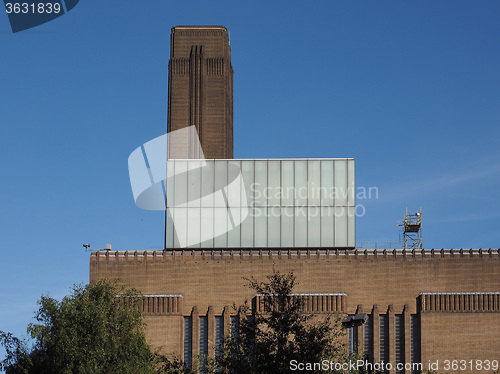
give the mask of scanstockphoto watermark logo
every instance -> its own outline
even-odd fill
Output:
[[[394,369],[398,371],[422,371],[423,367],[422,363],[398,363],[394,364],[382,361],[381,362],[373,363],[366,360],[351,360],[344,362],[337,362],[324,359],[320,362],[301,362],[297,360],[291,360],[289,364],[289,369],[294,372],[297,371],[316,372],[320,371],[329,372],[386,372]]]
[[[51,21],[62,16],[74,8],[79,2],[79,0],[22,0],[20,1],[4,0],[5,11],[6,11],[13,34],[14,33],[29,29]]]
[[[319,216],[321,211],[331,211],[329,215],[339,217],[345,215],[354,215],[358,217],[363,217],[366,213],[366,208],[364,204],[359,201],[370,200],[378,200],[379,196],[379,192],[378,187],[373,186],[367,187],[362,186],[358,187],[348,187],[346,188],[334,186],[329,187],[319,186],[314,183],[308,182],[306,186],[297,187],[293,186],[282,187],[280,186],[273,187],[256,183],[250,184],[249,206],[255,207],[268,206],[267,212],[257,211],[253,210],[255,215],[260,215],[265,214],[269,216],[285,215],[286,216],[307,216],[312,217]],[[358,203],[353,207],[347,206],[347,201],[358,201]]]

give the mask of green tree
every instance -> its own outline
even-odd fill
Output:
[[[39,302],[39,308],[35,316],[37,323],[28,325],[28,332],[35,341],[31,346],[9,334],[0,331],[0,343],[6,348],[7,356],[0,364],[0,368],[11,374],[79,373],[83,374],[116,373],[184,373],[183,363],[175,360],[171,362],[165,357],[153,352],[145,340],[143,315],[138,307],[141,297],[135,290],[126,290],[114,283],[104,280],[84,286],[75,286],[71,295],[59,301],[44,295]]]
[[[324,318],[316,318],[312,315],[303,313],[302,308],[302,298],[291,296],[295,283],[295,276],[291,273],[285,274],[275,271],[273,275],[269,276],[267,282],[258,282],[253,278],[249,280],[249,287],[264,298],[264,309],[263,313],[254,312],[251,318],[243,319],[240,326],[240,332],[238,337],[226,337],[220,348],[220,353],[216,359],[213,371],[217,373],[231,374],[235,373],[242,374],[265,374],[290,373],[290,361],[318,363],[325,359],[330,360],[345,361],[347,357],[345,347],[340,338],[345,334],[341,329],[339,318],[328,316]],[[240,308],[244,314],[249,314],[250,309],[247,303]]]

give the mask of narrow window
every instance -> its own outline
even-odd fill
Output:
[[[224,330],[223,317],[221,316],[216,316],[215,319],[215,356],[219,356],[221,352],[221,345],[223,340]]]
[[[208,320],[207,316],[200,316],[199,319],[200,324],[199,333],[199,345],[200,363],[200,367],[203,369],[199,372],[203,372],[204,365],[206,367],[208,352]]]
[[[421,358],[420,357],[421,354],[420,351],[420,324],[419,315],[411,315],[411,364],[420,363]],[[412,365],[412,374],[417,374],[419,371],[416,366]]]
[[[189,367],[191,367],[192,363],[192,320],[190,316],[186,317],[184,317],[184,355],[183,359],[185,364]]]
[[[380,315],[379,324],[379,328],[380,334],[379,332],[380,342],[380,361],[383,361],[385,363],[389,362],[389,346],[388,319],[388,315]]]
[[[405,340],[404,329],[404,319],[402,314],[397,314],[399,315],[395,315],[395,359],[396,363],[403,363],[404,365],[405,360],[404,353],[405,349],[404,344]],[[396,370],[396,374],[400,374],[404,373],[404,369]]]
[[[372,352],[373,350],[373,316],[369,314],[368,318],[369,317],[367,321],[364,325],[364,341],[363,339],[364,347],[364,359],[370,362],[373,362]]]

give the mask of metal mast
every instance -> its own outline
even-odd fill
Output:
[[[400,241],[404,242],[404,250],[423,249],[422,242],[422,235],[421,231],[422,221],[422,208],[414,214],[406,207],[406,212],[404,216],[404,220],[397,225],[401,227],[400,237]]]

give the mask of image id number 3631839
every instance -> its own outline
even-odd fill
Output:
[[[34,4],[36,3],[30,3],[22,2],[24,3],[15,2],[10,3],[5,3],[6,11],[9,15],[10,13],[19,14],[26,14],[30,13],[33,14],[37,13],[40,14],[45,13],[49,14],[54,13],[61,13],[61,5],[58,3],[52,3],[50,2]]]
[[[448,371],[451,370],[455,371],[458,370],[462,371],[463,370],[481,371],[484,370],[498,370],[499,364],[497,360],[468,360],[470,361],[462,360],[444,360],[444,370]]]

